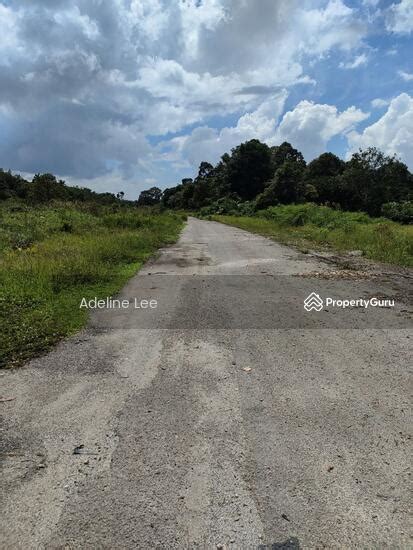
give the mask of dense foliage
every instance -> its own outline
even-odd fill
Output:
[[[331,153],[324,153],[307,165],[302,154],[286,142],[278,146],[269,147],[255,138],[234,148],[230,154],[224,154],[216,166],[202,161],[195,179],[184,179],[181,184],[165,190],[159,200],[169,208],[192,210],[200,210],[202,214],[247,214],[281,204],[298,204],[308,202],[344,210],[365,212],[372,216],[382,215],[404,223],[412,223],[413,177],[406,165],[395,157],[386,156],[374,147],[356,152],[347,163]],[[141,194],[142,200],[151,192],[150,190]]]

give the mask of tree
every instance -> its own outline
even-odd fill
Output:
[[[27,188],[26,195],[29,200],[35,202],[48,202],[55,199],[59,199],[62,200],[68,197],[69,194],[63,180],[57,180],[53,174],[47,173],[43,174],[36,174],[33,178],[32,182],[27,184]]]
[[[209,177],[213,171],[214,169],[213,165],[208,162],[202,161],[199,167],[197,179],[204,179]]]
[[[173,208],[172,204],[173,198],[176,194],[181,186],[177,186],[165,189],[163,193],[162,192],[161,202],[164,206],[168,208]]]
[[[255,206],[257,210],[264,209],[279,204],[286,204],[303,202],[307,193],[310,197],[313,192],[312,186],[306,186],[303,180],[304,168],[304,164],[291,158],[281,165],[276,172],[272,180],[270,180],[262,193],[258,195],[255,202]]]
[[[137,203],[138,206],[153,206],[160,203],[162,195],[162,190],[157,187],[151,187],[150,189],[142,191],[139,196]]]
[[[293,148],[291,144],[287,142],[283,142],[280,146],[275,146],[271,147],[271,158],[273,166],[273,172],[277,171],[286,161],[294,161],[299,163],[305,165],[305,161],[303,155],[297,149]]]
[[[352,156],[340,178],[340,191],[341,195],[340,202],[344,209],[364,211],[373,216],[380,215],[383,204],[394,201],[398,202],[409,199],[412,189],[412,177],[406,166],[395,157],[388,157],[376,148],[372,147],[365,150],[360,150]]]
[[[261,193],[264,189],[264,183],[269,180],[273,173],[272,169],[271,154],[269,147],[255,138],[242,144],[232,150],[232,154],[227,166],[227,171],[229,187],[230,191],[236,193],[241,199],[248,200],[255,198],[257,194]]]
[[[330,153],[324,153],[309,163],[306,168],[305,175],[305,181],[306,185],[313,194],[311,199],[308,191],[306,194],[309,200],[315,201],[321,204],[332,204],[340,202],[340,197],[339,180],[336,178],[341,175],[345,169],[346,163],[334,154]]]
[[[125,193],[122,191],[121,191],[117,193],[116,198],[120,200],[123,200]]]
[[[413,201],[404,201],[402,202],[392,202],[383,204],[381,212],[383,216],[398,222],[406,224],[413,224]]]
[[[268,207],[277,205],[279,203],[278,198],[277,192],[277,188],[275,180],[272,180],[267,186],[261,194],[257,195],[255,202],[255,210],[262,210],[268,208]]]
[[[17,175],[13,175],[10,170],[8,171],[4,171],[0,168],[0,200],[5,200],[12,197],[23,197],[25,192],[25,187],[27,183],[21,176]]]
[[[274,194],[278,201],[283,204],[296,203],[302,202],[304,198],[304,193],[305,187],[303,182],[304,164],[292,158],[283,163],[283,165],[277,170],[271,183],[274,187]]]
[[[380,215],[383,203],[413,201],[413,177],[405,165],[395,157],[388,157],[374,147],[354,154],[349,162],[345,162],[332,153],[324,153],[306,165],[303,155],[288,142],[270,148],[255,138],[234,148],[229,156],[226,152],[215,166],[207,162],[201,162],[195,181],[189,178],[183,179],[181,184],[164,191],[162,199],[163,204],[171,208],[196,209],[213,207],[222,198],[234,200],[239,211],[243,201],[249,202],[249,208],[255,207],[259,209],[280,203],[285,204],[308,201],[340,207],[344,209],[364,211],[372,215]]]

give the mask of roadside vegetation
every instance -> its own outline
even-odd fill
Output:
[[[361,251],[365,257],[379,261],[406,266],[413,266],[413,225],[402,225],[383,218],[373,218],[364,213],[338,211],[330,208],[307,203],[302,205],[291,205],[272,207],[260,212],[253,216],[219,215],[208,216],[208,218],[217,221],[272,238],[283,243],[297,246],[301,250],[306,251],[311,248],[329,248],[339,251]]]
[[[146,208],[138,208],[132,203],[116,199],[107,201],[107,195],[101,204],[99,200],[78,202],[42,201],[8,200],[0,202],[0,367],[17,365],[47,349],[58,340],[79,330],[87,320],[87,310],[79,309],[81,298],[104,298],[117,292],[124,284],[160,246],[175,241],[183,225],[184,215]]]

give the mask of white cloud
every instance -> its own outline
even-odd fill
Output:
[[[348,62],[346,63],[342,62],[339,64],[340,68],[347,69],[354,69],[366,64],[368,60],[368,59],[367,55],[363,53],[355,57],[354,61]]]
[[[274,142],[280,142],[285,140],[291,142],[293,146],[301,150],[307,160],[310,160],[325,151],[329,140],[335,136],[348,133],[360,122],[366,119],[370,115],[356,108],[353,106],[340,113],[336,107],[331,105],[319,104],[304,100],[297,105],[294,110],[287,112],[284,116],[278,128],[274,137]]]
[[[406,72],[402,70],[400,70],[399,69],[398,74],[402,79],[406,81],[410,81],[413,80],[413,74],[411,73]]]
[[[376,98],[371,101],[371,104],[373,108],[382,108],[388,106],[390,102],[391,101],[379,98]]]
[[[225,127],[219,130],[205,126],[196,128],[188,135],[175,138],[169,142],[161,144],[161,148],[169,150],[165,155],[166,159],[178,162],[187,162],[194,170],[203,159],[212,163],[217,162],[222,155],[244,141],[256,138],[269,143],[275,134],[277,122],[283,111],[288,92],[284,89],[276,95],[264,101],[256,110],[246,113],[239,118],[237,124],[233,127]]]
[[[177,162],[187,162],[193,171],[203,159],[215,163],[222,154],[242,142],[250,139],[257,138],[271,145],[287,141],[291,142],[293,146],[302,151],[306,159],[310,160],[324,152],[330,139],[337,135],[346,134],[369,115],[352,106],[341,113],[335,106],[317,104],[307,101],[302,101],[292,110],[281,117],[288,92],[284,91],[277,96],[266,101],[257,109],[240,117],[235,126],[223,128],[219,131],[205,126],[196,128],[187,136],[181,136],[161,145],[165,151],[166,159]]]
[[[348,134],[348,140],[351,151],[372,146],[376,146],[388,155],[398,154],[409,167],[411,171],[413,168],[413,98],[407,94],[403,93],[391,101],[387,111],[377,122],[369,126],[361,133],[355,131]]]
[[[314,54],[323,54],[334,47],[338,47],[344,50],[350,50],[358,46],[361,40],[367,31],[365,23],[356,17],[355,11],[346,5],[340,0],[330,0],[324,9],[323,8],[302,10],[298,13],[298,22],[296,26],[296,38],[301,45],[303,51],[310,52]]]
[[[386,27],[388,31],[396,33],[405,34],[411,33],[413,30],[413,0],[402,0],[398,3],[392,4],[388,11],[386,21]]]
[[[87,15],[82,15],[80,12],[79,7],[74,6],[65,11],[55,13],[53,18],[56,24],[65,28],[67,32],[72,27],[80,29],[88,39],[96,39],[99,35],[99,30],[95,21],[91,20]]]

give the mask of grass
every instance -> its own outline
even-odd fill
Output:
[[[0,207],[0,366],[16,366],[46,350],[60,339],[79,330],[87,322],[87,311],[78,307],[82,298],[105,297],[115,294],[125,283],[159,247],[176,240],[183,225],[184,216],[170,213],[154,213],[129,207],[114,210],[93,204],[78,206],[71,204],[58,204],[48,207],[31,207],[10,203],[4,203]]]
[[[405,266],[413,266],[413,226],[401,225],[382,218],[372,218],[363,213],[345,212],[311,204],[272,207],[259,213],[255,217],[237,216],[212,216],[211,219],[269,237],[282,243],[294,245],[303,250],[313,247],[326,248],[332,248],[342,252],[352,250],[361,250],[364,256],[374,260]]]

